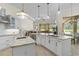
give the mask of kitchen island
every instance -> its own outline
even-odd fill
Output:
[[[15,40],[16,41],[9,46],[12,48],[12,55],[15,56],[35,56],[36,54],[35,42],[32,38],[28,37],[27,37],[23,39],[19,39]]]
[[[50,51],[54,53],[59,56],[68,56],[72,55],[71,50],[71,39],[72,37],[71,36],[67,36],[63,35],[64,36],[56,35],[52,34],[54,33],[38,33],[36,41],[37,41],[37,44],[41,45],[46,48]]]
[[[16,39],[16,35],[10,34],[6,34],[2,35],[1,33],[0,38],[0,55],[3,56],[1,55],[8,56],[6,55],[13,56],[31,56],[36,55],[35,45],[35,41],[31,38],[29,36],[23,39]],[[7,53],[7,51],[8,51],[8,52]]]
[[[0,50],[2,50],[9,47],[11,43],[13,43],[16,39],[16,34],[10,34],[4,33],[6,34],[0,34]]]

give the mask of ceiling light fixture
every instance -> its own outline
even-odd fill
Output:
[[[51,18],[49,16],[49,3],[47,3],[47,14],[46,19],[47,19]]]
[[[41,5],[36,6],[38,7],[38,18],[36,19],[40,20],[40,8],[39,10],[40,6]]]
[[[58,4],[58,14],[62,13],[60,11],[60,4]]]
[[[24,11],[24,4],[22,4],[22,10],[16,14],[19,16],[23,16],[21,17],[28,16]]]

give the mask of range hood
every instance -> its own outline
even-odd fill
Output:
[[[6,16],[0,16],[0,23],[4,23],[9,24],[10,22],[10,16],[8,15],[4,15]]]

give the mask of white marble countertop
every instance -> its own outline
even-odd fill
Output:
[[[9,43],[5,45],[5,43],[3,43],[3,44],[0,48],[0,50],[5,50],[3,49],[14,47],[25,45],[32,44],[30,43],[35,43],[35,42],[32,38],[28,37],[25,38],[27,39],[17,39],[13,42]]]
[[[11,44],[10,43],[10,47],[21,46],[22,45],[34,43],[36,42],[32,39],[33,38],[27,37],[23,39],[19,39],[15,40],[15,42]]]
[[[62,40],[66,39],[70,39],[74,37],[70,36],[64,35],[56,35],[52,33],[40,33],[38,34],[45,35],[54,37],[58,37],[58,39],[62,39]]]
[[[59,36],[58,38],[62,40],[67,39],[72,39],[74,37],[70,36],[62,35],[64,36]]]
[[[4,33],[0,33],[0,37],[7,36],[14,36],[18,34],[12,34]]]

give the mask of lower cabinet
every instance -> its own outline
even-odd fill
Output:
[[[64,40],[58,40],[57,43],[57,55],[64,56],[71,56],[72,55],[71,52],[71,39],[66,39]]]
[[[69,40],[63,40],[62,43],[63,43],[62,46],[62,55],[65,56],[67,55],[70,56],[72,55],[71,50],[71,39],[67,39]]]
[[[61,56],[62,54],[63,56],[62,51],[63,51],[62,48],[63,50],[62,45],[63,45],[62,41],[58,40],[56,43],[56,54]]]
[[[35,56],[36,54],[36,49],[35,44],[28,44],[26,45],[13,47],[12,50],[12,55],[15,56]]]
[[[37,54],[36,53],[36,49],[35,44],[28,44],[26,45],[13,47],[9,47],[5,49],[1,50],[0,51],[0,56],[36,56]]]
[[[13,42],[14,42],[15,38],[15,36],[3,36],[1,37],[0,38],[0,49],[2,49],[10,46],[8,45]]]
[[[50,50],[55,53],[56,53],[57,49],[57,46],[56,48],[57,44],[56,41],[57,41],[55,37],[51,37],[50,40]]]
[[[38,33],[36,36],[36,43],[38,44],[42,43],[39,41],[41,41],[41,37]]]
[[[48,36],[46,36],[45,42],[42,42],[46,44],[42,46],[44,46],[49,49],[50,49],[50,41]]]
[[[57,55],[62,56],[70,56],[71,54],[71,39],[58,39],[58,37],[50,36],[46,36],[40,35],[41,39],[40,37],[40,44],[48,49]]]
[[[45,45],[46,40],[46,36],[44,35],[42,35],[41,38],[43,40],[40,40],[41,44],[44,45]]]

